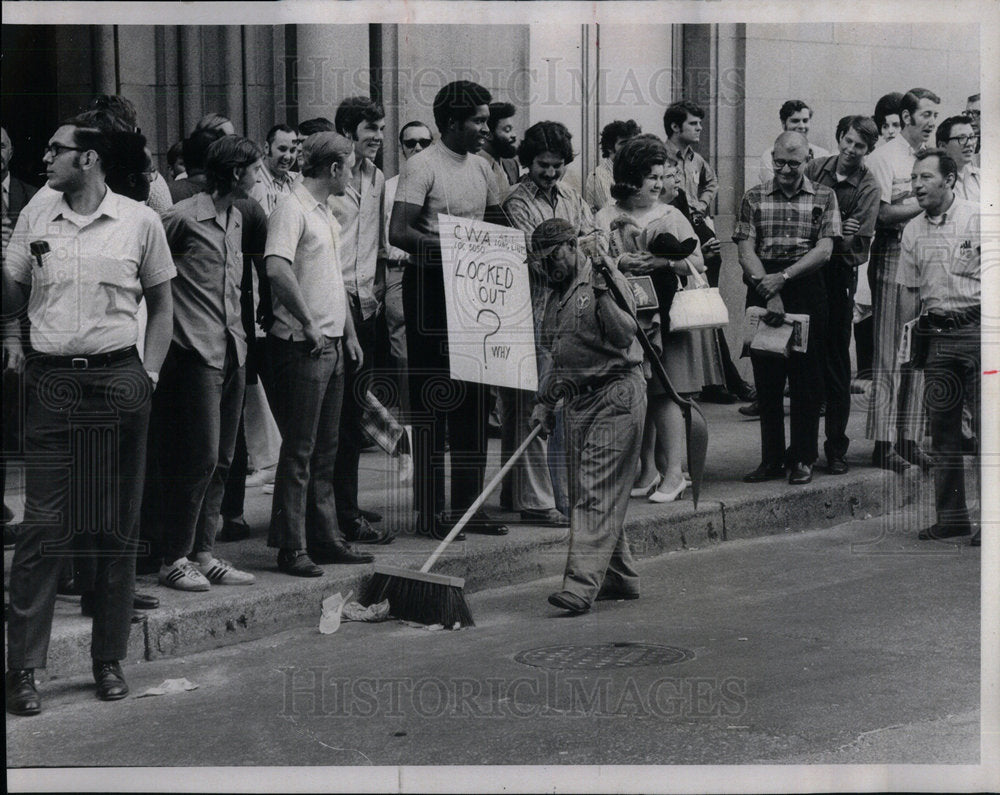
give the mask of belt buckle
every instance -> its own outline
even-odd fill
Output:
[[[73,357],[71,360],[71,367],[74,369],[88,369],[89,365],[89,360],[85,357]]]

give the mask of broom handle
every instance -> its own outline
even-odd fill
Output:
[[[425,564],[420,568],[420,573],[427,573],[444,551],[482,505],[532,441],[538,436],[542,429],[542,425],[536,425],[519,447],[486,486],[483,491],[467,510],[437,547]]]

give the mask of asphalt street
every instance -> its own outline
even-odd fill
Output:
[[[301,628],[213,651],[127,667],[132,696],[116,704],[97,702],[89,675],[42,683],[43,714],[30,718],[7,718],[7,766],[136,766],[646,765],[887,763],[978,764],[980,757],[980,552],[966,544],[918,543],[905,514],[853,522],[836,528],[773,536],[662,555],[639,563],[643,595],[638,601],[600,602],[591,613],[571,618],[547,604],[545,596],[560,585],[554,578],[469,595],[477,627],[460,631],[434,631],[393,621],[381,624],[346,623],[332,636]],[[138,698],[147,689],[183,676],[198,688],[173,695]]]

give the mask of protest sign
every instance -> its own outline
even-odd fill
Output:
[[[481,221],[439,214],[439,223],[447,317],[450,375],[455,379],[535,391],[537,386],[534,327],[524,232]]]

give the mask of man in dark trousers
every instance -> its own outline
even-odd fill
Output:
[[[159,218],[152,209],[108,190],[104,173],[113,160],[108,138],[85,114],[60,125],[48,143],[43,160],[51,192],[22,212],[11,238],[3,268],[3,312],[11,317],[28,305],[31,348],[24,373],[27,408],[25,431],[26,507],[11,566],[6,689],[8,712],[23,715],[38,714],[40,702],[34,681],[34,668],[45,667],[58,578],[68,557],[87,555],[96,559],[91,653],[98,697],[105,701],[124,698],[129,692],[119,662],[125,657],[132,613],[135,557],[150,402],[169,343],[172,315],[170,281],[176,273]],[[103,480],[110,484],[97,501],[94,523],[75,501],[70,484]],[[140,297],[149,305],[143,361],[139,360],[137,310]]]
[[[546,433],[554,427],[554,405],[562,396],[569,472],[571,538],[562,590],[549,595],[549,603],[574,615],[588,611],[596,599],[637,599],[640,587],[623,528],[638,457],[646,405],[646,387],[641,368],[643,357],[634,317],[617,305],[605,281],[579,247],[577,228],[563,218],[551,218],[538,225],[532,236],[532,249],[540,259],[553,293],[546,307],[541,332],[541,344],[551,351],[554,366],[538,390],[539,402],[532,413],[531,426],[541,425]],[[632,292],[625,278],[613,268],[611,273],[634,311]]]
[[[786,312],[809,315],[808,348],[804,353],[791,352],[788,358],[751,353],[760,410],[762,463],[743,478],[747,483],[783,478],[787,467],[789,484],[809,484],[816,456],[820,405],[822,401],[824,338],[828,314],[826,288],[820,271],[832,254],[835,239],[841,237],[841,224],[835,195],[830,188],[814,184],[803,175],[810,149],[805,136],[798,132],[786,132],[777,137],[773,151],[774,178],[752,188],[743,196],[733,237],[748,286],[747,306],[766,307],[773,322],[779,322]],[[783,401],[786,377],[791,390],[790,446],[786,452]]]
[[[831,188],[836,195],[841,217],[843,237],[834,240],[834,248],[829,262],[823,270],[829,307],[824,370],[826,392],[825,451],[828,473],[845,474],[848,470],[846,456],[849,440],[846,434],[851,402],[850,384],[851,378],[850,346],[854,301],[859,267],[867,261],[878,212],[880,192],[877,181],[864,164],[864,156],[873,149],[878,139],[878,131],[873,121],[866,116],[848,116],[840,120],[836,132],[839,154],[826,158],[814,159],[807,164],[805,174],[813,183]]]

